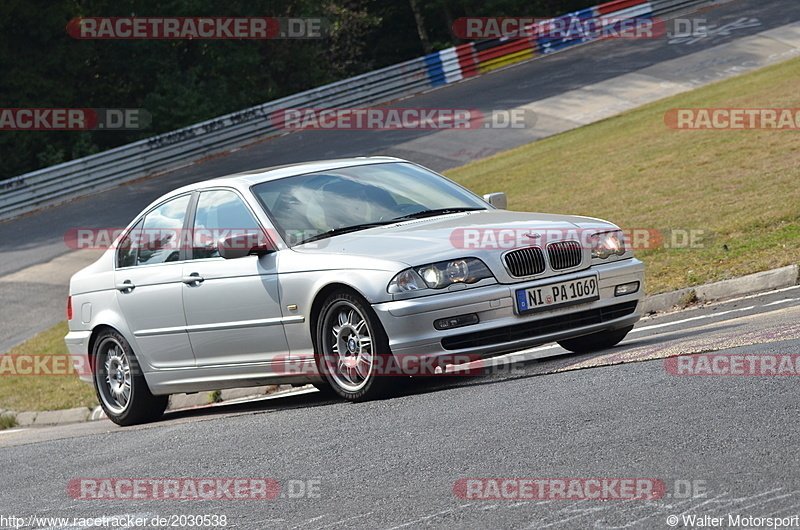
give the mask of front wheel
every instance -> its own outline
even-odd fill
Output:
[[[559,345],[564,348],[575,353],[589,353],[613,347],[625,338],[625,336],[633,329],[633,325],[616,330],[599,332],[583,336],[577,338],[558,341]]]
[[[125,426],[153,421],[161,417],[168,404],[168,396],[152,396],[130,345],[117,331],[108,329],[102,332],[96,341],[93,349],[94,363],[94,385],[98,399],[108,418],[118,425]]]
[[[399,374],[389,347],[385,332],[373,311],[362,299],[346,291],[339,291],[328,297],[323,305],[316,323],[316,336],[317,364],[331,390],[340,396],[351,401],[365,401],[389,394]]]

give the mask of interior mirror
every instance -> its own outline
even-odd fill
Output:
[[[507,209],[507,199],[505,193],[498,192],[484,195],[483,198],[486,202],[498,209]]]
[[[245,234],[233,235],[218,239],[218,248],[220,256],[226,259],[232,259],[239,258],[253,254],[261,256],[275,251],[276,249],[272,241],[268,239],[265,235],[257,233],[249,233]]]

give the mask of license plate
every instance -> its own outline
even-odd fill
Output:
[[[589,302],[599,299],[599,293],[597,276],[590,276],[573,280],[516,290],[517,309],[520,314],[552,309],[558,307]]]

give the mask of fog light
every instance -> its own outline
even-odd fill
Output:
[[[636,282],[632,282],[616,286],[615,291],[615,296],[621,296],[634,293],[639,290],[639,281],[634,281]]]
[[[434,328],[438,330],[446,330],[479,323],[479,318],[477,314],[467,314],[454,317],[436,320],[434,323]]]

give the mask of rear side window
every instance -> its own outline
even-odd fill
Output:
[[[180,260],[181,242],[181,234],[191,195],[185,195],[166,202],[149,212],[121,241],[117,258],[118,267],[125,267],[156,264]]]
[[[219,257],[219,252],[217,247],[219,238],[234,235],[250,233],[258,234],[261,230],[258,223],[243,201],[236,193],[226,190],[212,190],[201,192],[197,206],[194,223],[192,258],[197,259]]]
[[[136,265],[136,259],[138,251],[138,246],[134,245],[134,241],[140,241],[144,221],[142,218],[135,226],[121,241],[117,254],[117,266],[121,268],[124,267],[130,267]]]

